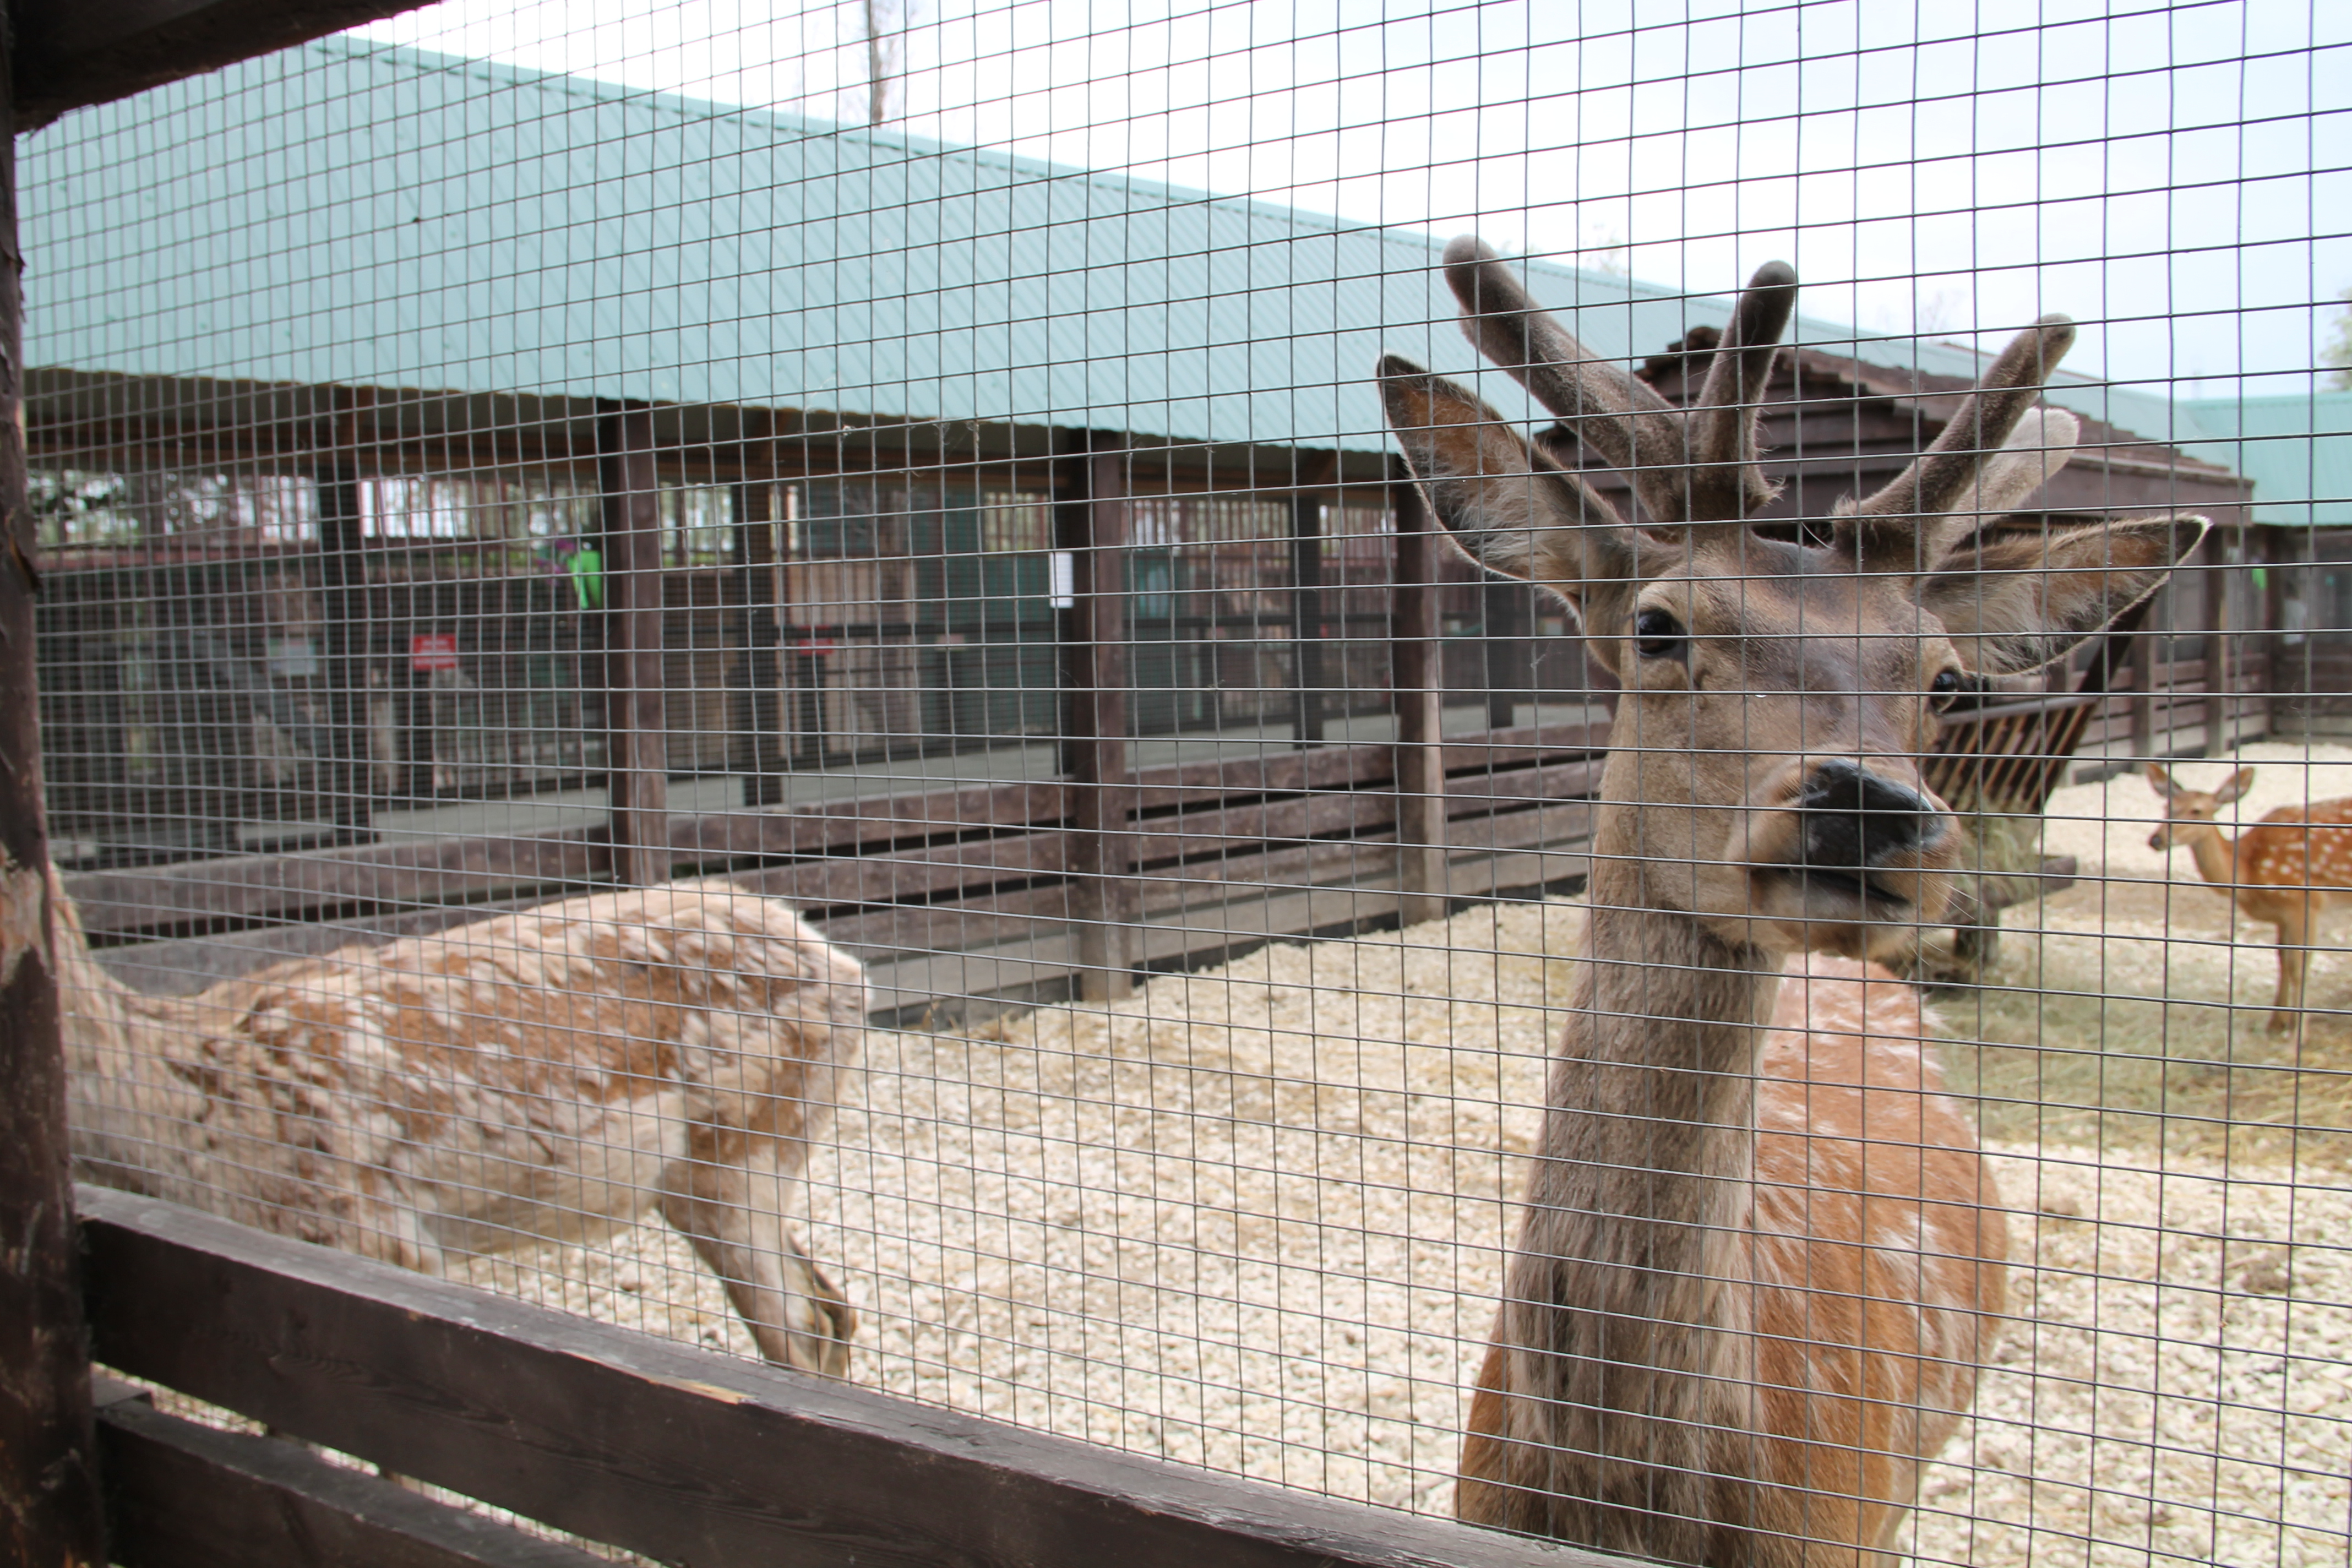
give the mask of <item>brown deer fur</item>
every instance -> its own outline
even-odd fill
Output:
[[[1924,1465],[1957,1426],[2004,1305],[2005,1227],[1969,1121],[1941,1093],[1915,1001],[1858,958],[1903,941],[1941,912],[1958,833],[1918,776],[1942,704],[1971,678],[2032,668],[2061,655],[2152,591],[2203,534],[2202,520],[2161,518],[2011,533],[1955,510],[2011,510],[2065,458],[2073,419],[2030,406],[2073,330],[2052,317],[2020,335],[1930,448],[1896,481],[1793,537],[1748,526],[1773,489],[1756,468],[1758,403],[1795,297],[1793,273],[1768,266],[1743,297],[1697,405],[1685,411],[1577,343],[1483,246],[1467,237],[1448,247],[1447,270],[1472,340],[1560,420],[1530,445],[1472,394],[1393,357],[1381,365],[1389,419],[1435,513],[1475,560],[1558,591],[1579,613],[1591,652],[1623,681],[1595,826],[1586,960],[1549,1078],[1546,1120],[1490,1350],[1472,1405],[1456,1506],[1463,1518],[1655,1559],[1706,1564],[1854,1564],[1890,1551]],[[1633,524],[1574,473],[1574,441],[1627,473],[1648,519]],[[1813,969],[1784,987],[1783,967],[1811,952]]]
[[[2214,793],[2185,789],[2158,763],[2146,770],[2166,807],[2168,819],[2150,836],[2150,847],[2160,852],[2188,847],[2200,875],[2231,900],[2240,914],[2274,927],[2280,976],[2267,1027],[2277,1033],[2300,1027],[2312,935],[2320,914],[2352,902],[2352,797],[2275,808],[2233,839],[2216,825],[2220,809],[2242,797],[2252,784],[2254,769],[2240,768]]]
[[[840,1292],[801,1251],[789,1228],[809,1143],[830,1121],[836,1071],[855,1059],[866,1006],[862,971],[778,902],[713,880],[582,896],[423,937],[281,963],[185,999],[138,994],[114,981],[89,956],[75,910],[52,874],[78,1165],[88,1179],[215,1211],[243,1223],[437,1275],[456,1255],[504,1251],[530,1239],[591,1239],[657,1206],[716,1272],[768,1360],[815,1372],[845,1370],[856,1317]]]

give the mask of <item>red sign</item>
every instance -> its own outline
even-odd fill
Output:
[[[457,669],[459,666],[457,633],[433,633],[414,635],[411,639],[411,667],[414,671],[424,672]]]
[[[830,641],[810,639],[793,644],[794,653],[806,657],[824,657],[832,655],[835,650],[835,644]]]

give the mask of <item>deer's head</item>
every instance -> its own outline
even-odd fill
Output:
[[[2204,520],[2169,516],[2008,533],[1980,526],[2015,509],[2070,456],[2078,428],[2071,414],[2032,406],[2074,331],[2063,317],[2045,317],[2011,342],[1931,446],[1889,485],[1811,525],[1759,531],[1753,521],[1777,493],[1758,465],[1759,413],[1797,289],[1786,265],[1761,268],[1742,297],[1696,402],[1679,409],[1617,365],[1601,362],[1537,306],[1510,269],[1474,237],[1449,245],[1446,271],[1471,341],[1559,420],[1529,443],[1472,393],[1391,355],[1380,365],[1387,416],[1433,510],[1460,547],[1486,568],[1554,590],[1577,612],[1595,657],[1622,681],[1595,862],[1594,900],[1688,912],[1729,942],[1780,952],[1801,947],[1860,953],[1938,914],[1959,842],[1948,808],[1924,786],[1918,765],[1952,697],[1987,676],[2029,670],[2063,656],[2154,590],[2204,534]],[[1577,442],[1626,475],[1645,518],[1632,522],[1578,476]]]
[[[2254,769],[2241,766],[2213,792],[2192,791],[2180,784],[2162,764],[2150,763],[2145,772],[2164,805],[2167,816],[2149,837],[2149,847],[2162,853],[2190,841],[2194,835],[2184,835],[2179,829],[2216,824],[2222,808],[2242,797],[2254,781]]]

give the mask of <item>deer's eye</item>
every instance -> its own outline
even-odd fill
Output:
[[[1675,658],[1684,657],[1687,652],[1688,634],[1683,624],[1669,611],[1654,608],[1640,612],[1633,627],[1636,650],[1640,657],[1646,659]]]
[[[1968,689],[1969,682],[1958,669],[1946,668],[1936,676],[1929,689],[1932,704],[1938,712],[1948,710],[1958,695]]]

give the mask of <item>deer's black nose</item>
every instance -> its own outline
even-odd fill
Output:
[[[1855,874],[1934,845],[1945,833],[1944,813],[1934,802],[1916,790],[1888,781],[1851,762],[1832,759],[1813,768],[1796,805],[1801,815],[1801,855],[1806,867]]]

